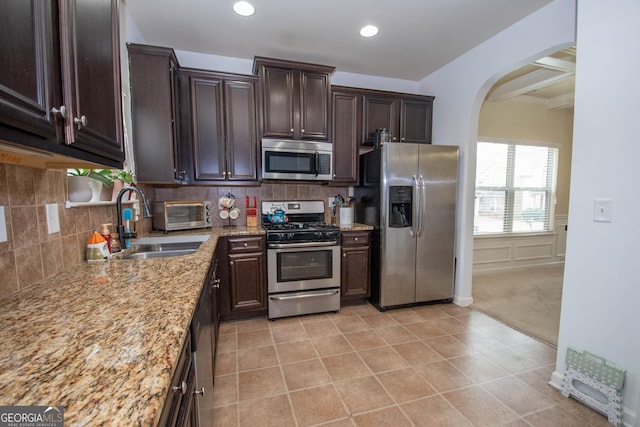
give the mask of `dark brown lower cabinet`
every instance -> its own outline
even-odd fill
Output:
[[[220,273],[221,284],[220,291],[221,304],[220,311],[222,319],[237,319],[265,315],[267,311],[266,265],[264,236],[250,236],[227,237],[222,239],[219,247],[221,256]]]
[[[341,303],[358,302],[367,298],[370,296],[370,244],[371,237],[369,231],[351,231],[341,233],[342,244],[341,283]]]
[[[191,333],[188,331],[180,356],[160,418],[158,426],[169,426],[174,427],[197,426],[197,424],[193,424],[195,400],[193,399],[195,390],[195,368],[192,362],[191,337]]]

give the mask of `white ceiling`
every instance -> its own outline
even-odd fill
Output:
[[[547,109],[556,109],[573,108],[574,99],[576,48],[572,47],[555,53],[547,57],[541,58],[536,61],[506,75],[493,86],[486,97],[487,101],[494,101],[498,102],[513,99],[545,105]]]
[[[251,17],[240,17],[232,11],[233,0],[124,0],[146,43],[182,50],[240,58],[251,59],[255,56],[262,56],[316,63],[334,66],[340,71],[418,81],[454,59],[550,2],[549,0],[250,0],[257,12]],[[359,37],[359,29],[366,24],[374,24],[380,28],[379,34],[371,39]]]

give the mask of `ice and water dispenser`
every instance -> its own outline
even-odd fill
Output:
[[[389,228],[395,228],[412,227],[412,207],[413,187],[409,186],[389,186]]]

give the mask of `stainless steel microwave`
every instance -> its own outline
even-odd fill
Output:
[[[153,215],[152,224],[154,229],[168,231],[212,227],[211,208],[213,204],[209,201],[161,201],[159,202],[154,202],[152,206],[152,211]]]
[[[308,141],[262,139],[262,179],[285,180],[330,181],[333,177],[333,144],[326,142]]]

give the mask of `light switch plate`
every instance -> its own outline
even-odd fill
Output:
[[[60,232],[60,226],[58,205],[54,203],[52,204],[47,204],[46,207],[47,224],[48,234],[52,234],[55,233]]]
[[[8,239],[7,234],[7,230],[5,216],[4,206],[0,206],[0,242],[6,242]]]
[[[594,205],[593,222],[612,222],[612,199],[594,199]]]

